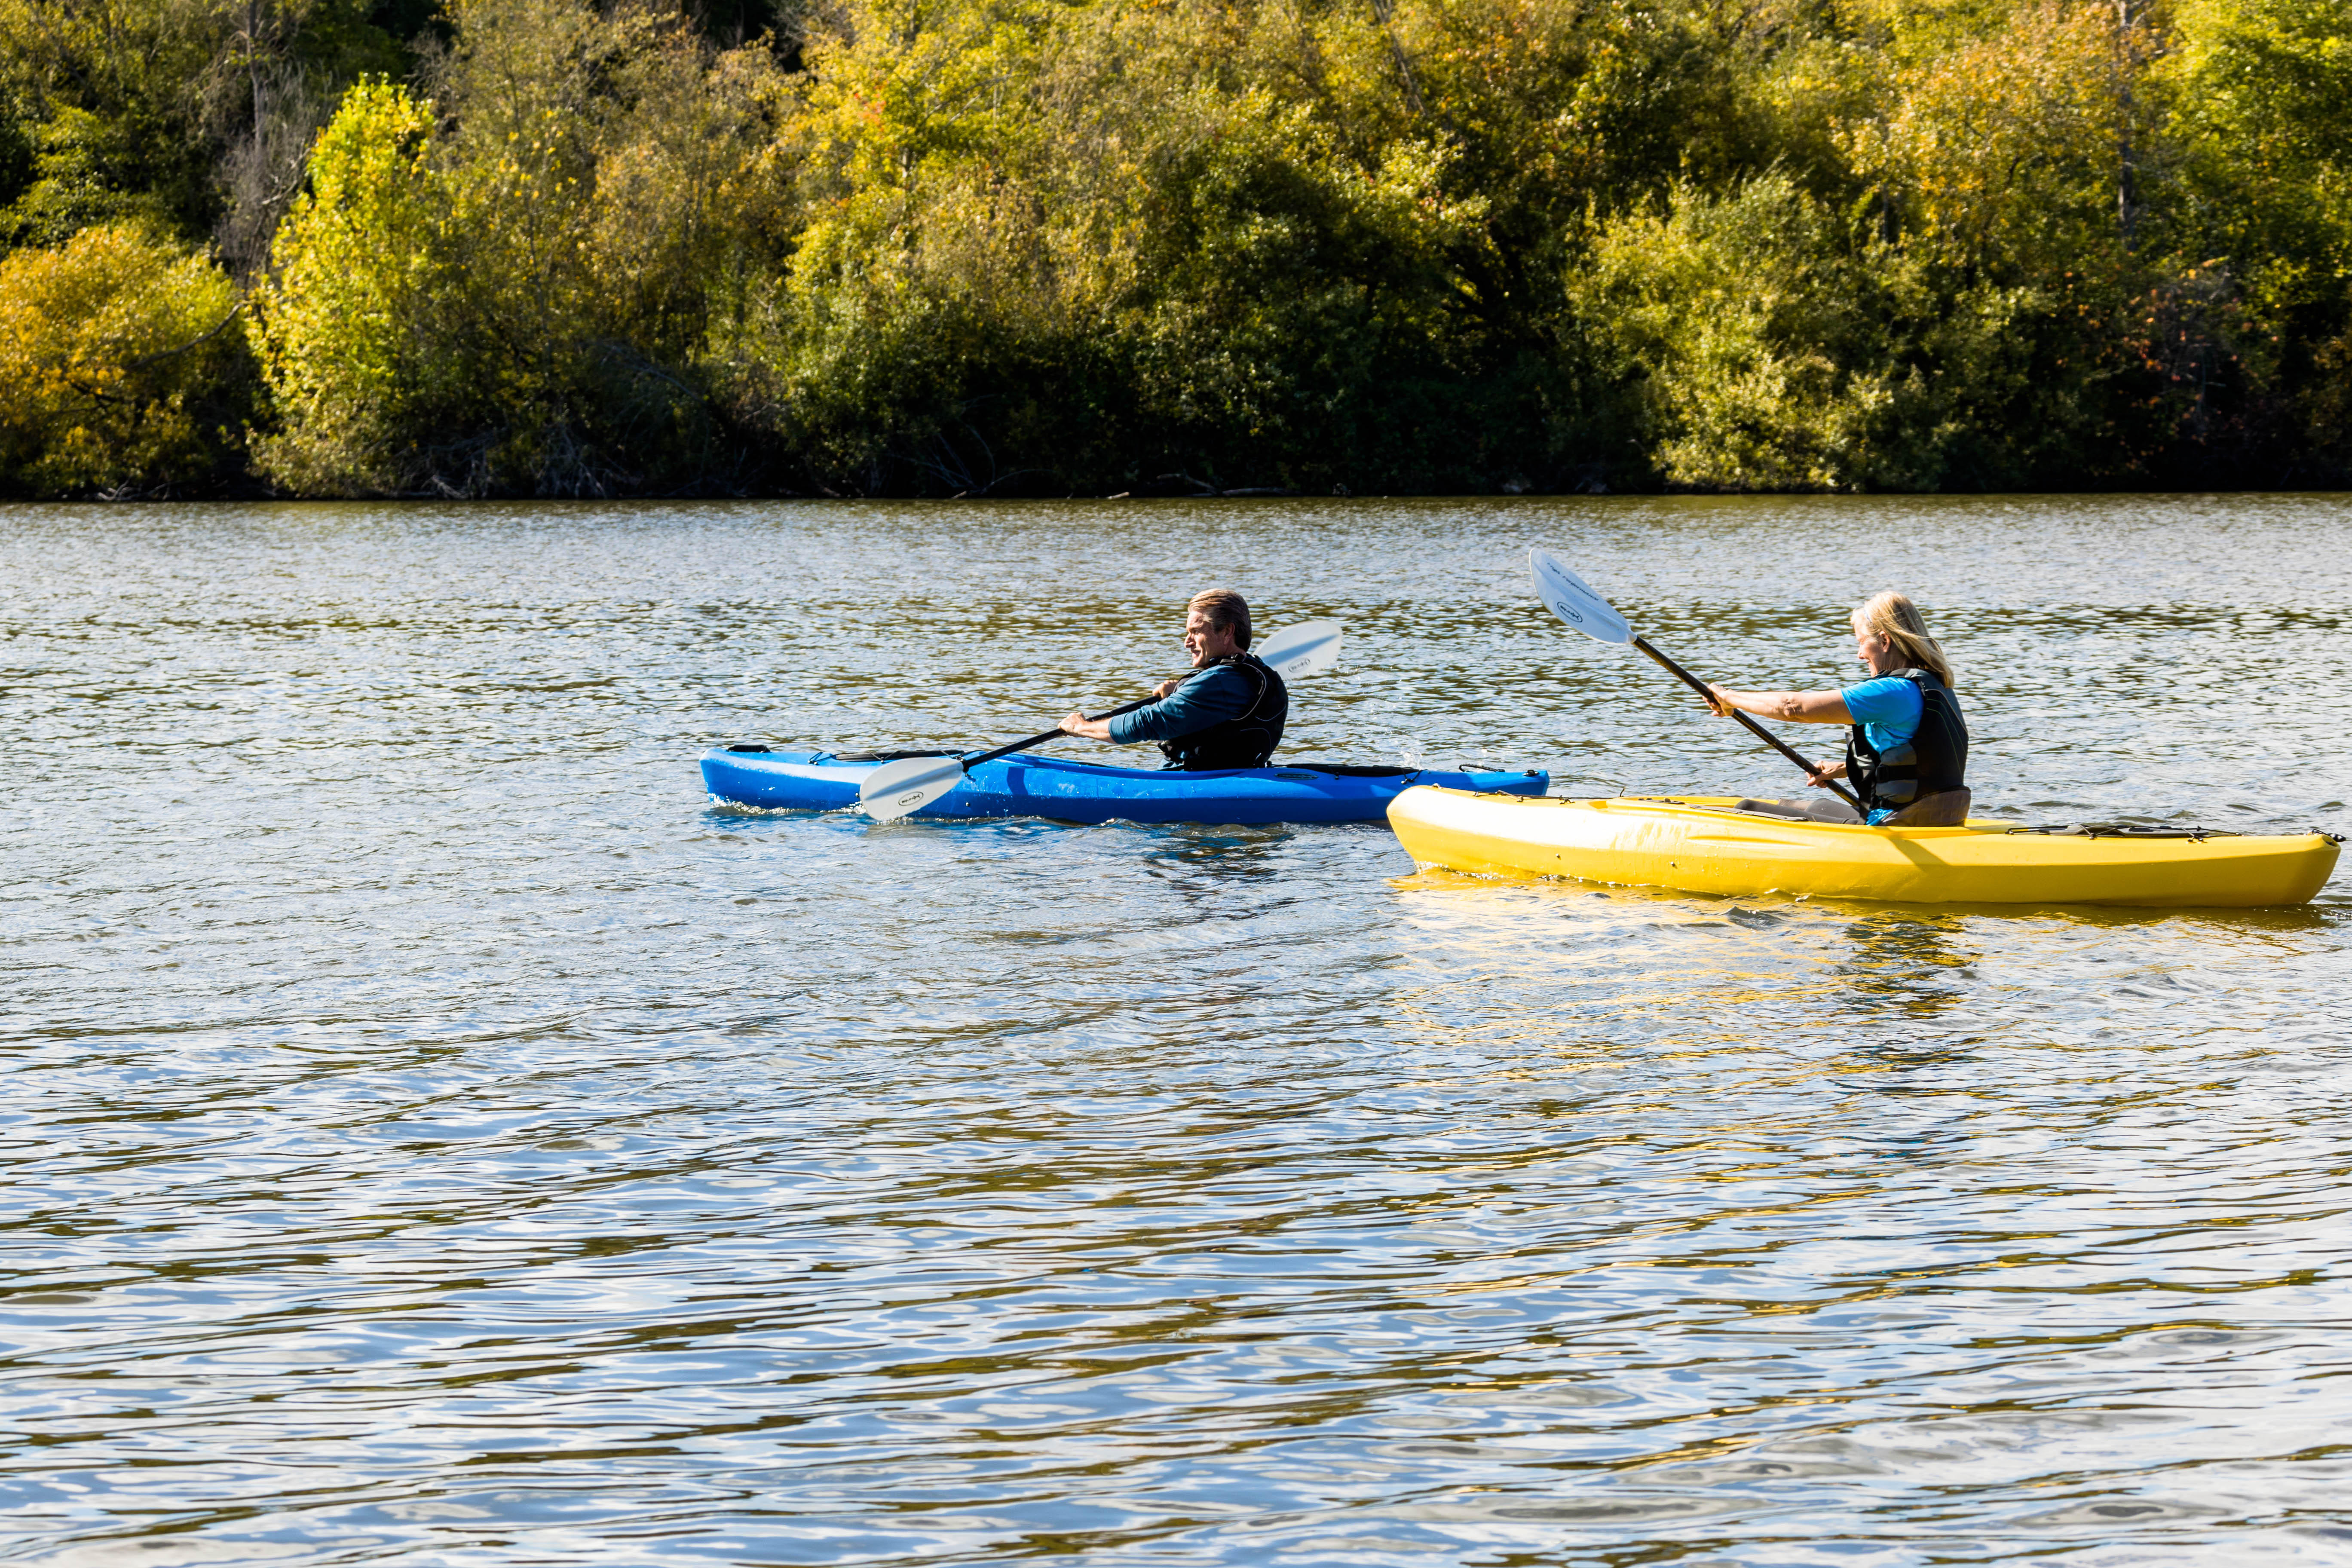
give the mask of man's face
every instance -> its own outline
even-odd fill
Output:
[[[1192,608],[1188,611],[1183,640],[1194,668],[1202,668],[1217,659],[1232,656],[1242,651],[1231,631],[1213,628],[1207,617],[1200,608]]]

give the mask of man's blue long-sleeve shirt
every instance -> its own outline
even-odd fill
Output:
[[[1142,708],[1108,720],[1109,739],[1119,745],[1173,739],[1190,735],[1246,712],[1257,699],[1257,684],[1246,671],[1231,666],[1219,666],[1192,674],[1171,694]]]

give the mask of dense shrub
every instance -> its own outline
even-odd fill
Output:
[[[0,258],[0,489],[36,496],[148,494],[215,483],[235,461],[246,410],[236,400],[249,381],[242,337],[234,330],[242,307],[231,279],[209,258],[126,225],[86,227],[56,249],[25,248]]]
[[[272,275],[257,290],[256,332],[279,426],[257,444],[262,473],[286,489],[310,493],[591,494],[689,485],[725,472],[731,461],[695,369],[712,299],[773,205],[763,107],[774,73],[763,52],[717,57],[679,25],[635,14],[607,20],[565,0],[458,0],[457,47],[431,63],[432,100],[380,80],[356,85],[310,155],[310,185],[278,234]]]
[[[247,290],[267,393],[250,447],[258,475],[296,493],[595,494],[716,489],[1008,495],[1132,489],[1933,489],[2344,482],[2352,473],[2352,0],[1765,0],[1734,8],[1689,0],[761,0],[680,8],[671,0],[0,0],[0,242],[46,255],[94,227],[212,244]],[[198,356],[229,407],[247,365]]]

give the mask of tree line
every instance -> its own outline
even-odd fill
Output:
[[[37,496],[1106,495],[1232,491],[1902,490],[2337,486],[2352,477],[2352,0],[0,0],[0,493]]]

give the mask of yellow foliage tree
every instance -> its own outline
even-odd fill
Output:
[[[1841,139],[1857,174],[1906,209],[1919,241],[1949,264],[2002,273],[2064,270],[2089,247],[2107,247],[2121,240],[2118,189],[2133,142],[2137,62],[2109,6],[2042,0],[2021,6],[2002,26],[1896,70],[1885,113],[1845,126]]]
[[[365,81],[353,89],[312,152],[310,193],[298,200],[276,238],[277,272],[257,293],[252,335],[280,424],[255,445],[261,470],[275,482],[298,493],[349,494],[397,489],[407,409],[434,399],[442,363],[419,332],[446,268],[439,244],[446,209],[425,157],[432,127],[431,110],[398,87]]]
[[[2352,0],[793,0],[715,8],[672,0],[433,0],[442,26],[404,85],[365,79],[315,142],[309,97],[360,69],[377,1],[83,0],[0,0],[0,241],[56,247],[92,224],[216,237],[251,287],[270,401],[258,471],[300,493],[606,494],[772,488],[1003,495],[1144,488],[1475,489],[1670,484],[1722,489],[2223,481],[2270,472],[2299,445],[2347,475],[2340,384],[2352,335]],[[16,489],[152,485],[171,465],[127,456],[121,408],[46,372],[1,386]],[[45,344],[98,307],[8,317]],[[227,142],[167,158],[196,112]],[[195,364],[194,349],[131,365],[150,379]],[[18,260],[24,291],[64,260]],[[258,237],[292,204],[264,268]],[[139,439],[171,447],[163,414]]]
[[[195,482],[210,475],[240,437],[234,410],[208,402],[208,394],[236,380],[233,363],[245,350],[230,326],[241,309],[233,282],[211,258],[127,225],[85,228],[58,249],[21,249],[0,259],[0,487],[38,496],[137,493]]]

